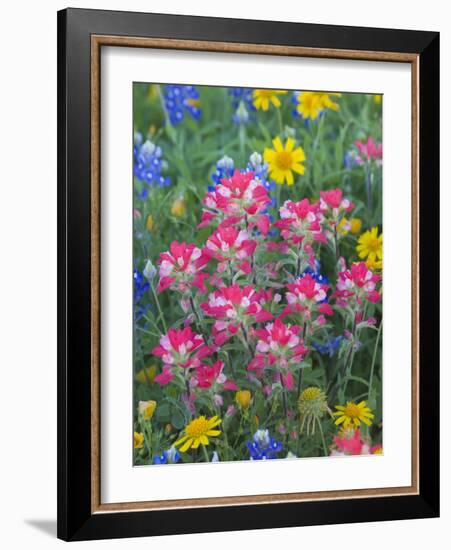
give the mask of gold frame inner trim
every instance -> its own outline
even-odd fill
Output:
[[[272,45],[118,36],[104,35],[91,35],[91,42],[91,513],[102,513],[138,510],[161,510],[175,508],[198,508],[202,507],[297,502],[409,495],[419,495],[419,270],[419,118],[419,55],[394,52],[382,52]],[[100,163],[100,88],[101,78],[100,55],[102,46],[130,47],[270,55],[410,63],[412,79],[411,91],[412,97],[412,187],[411,198],[412,220],[412,386],[412,478],[410,486],[348,490],[200,498],[138,502],[101,503],[100,477],[100,206],[101,186]]]

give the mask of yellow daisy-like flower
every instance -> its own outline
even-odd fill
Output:
[[[186,205],[185,201],[183,197],[179,197],[174,201],[172,205],[171,210],[172,215],[173,215],[177,217],[182,217],[185,215],[186,211]]]
[[[367,425],[370,426],[374,417],[371,411],[371,409],[366,406],[366,402],[362,401],[358,404],[348,401],[345,406],[334,406],[338,410],[332,414],[337,417],[334,424],[338,425],[343,424],[344,428],[358,428],[362,422]]]
[[[148,401],[139,401],[138,406],[138,411],[141,416],[146,420],[150,420],[151,419],[153,415],[157,405],[156,401],[150,400]]]
[[[297,97],[298,104],[296,108],[299,114],[305,119],[309,118],[315,120],[324,109],[330,109],[335,111],[339,111],[339,104],[333,101],[332,97],[341,97],[342,93],[320,92],[301,92]]]
[[[382,269],[383,234],[378,235],[378,227],[374,227],[366,231],[359,237],[356,251],[361,259],[366,259],[366,264],[369,269]]]
[[[279,136],[272,140],[274,149],[265,148],[264,153],[264,159],[269,165],[269,173],[271,178],[278,184],[282,184],[286,181],[287,185],[293,185],[294,181],[293,172],[303,175],[306,169],[302,163],[306,159],[304,151],[301,146],[294,149],[296,141],[292,138],[288,138],[284,147]]]
[[[236,392],[235,399],[238,404],[241,408],[245,410],[249,407],[251,400],[251,392],[248,390],[241,390]]]
[[[144,437],[143,433],[138,432],[134,432],[134,448],[136,449],[140,449],[143,447],[144,441]]]
[[[281,106],[281,102],[277,95],[283,95],[288,92],[284,90],[264,89],[257,89],[253,91],[253,104],[256,109],[261,109],[264,111],[268,111],[271,102],[277,109]]]
[[[185,434],[175,442],[175,445],[181,445],[180,450],[181,452],[185,452],[191,448],[196,449],[201,444],[205,446],[209,444],[209,437],[216,437],[220,435],[221,431],[214,428],[220,424],[222,420],[217,417],[219,416],[214,416],[208,420],[205,416],[200,416],[189,423],[184,430]]]

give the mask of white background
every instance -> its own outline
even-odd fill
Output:
[[[0,542],[6,548],[52,548],[63,543],[55,539],[56,493],[56,10],[66,6],[63,2],[49,0],[44,3],[27,1],[3,6],[0,42],[2,81],[0,96],[1,267],[0,276],[1,337],[0,354],[1,381],[0,414],[2,430],[2,451],[0,455]],[[384,0],[369,5],[358,1],[340,2],[325,0],[321,3],[242,1],[188,3],[181,0],[144,2],[112,0],[82,3],[72,0],[71,6],[164,12],[337,24],[437,30],[442,32],[442,112],[442,279],[449,282],[450,218],[448,210],[451,203],[449,153],[450,149],[451,45],[450,19],[442,0],[412,0],[407,4]],[[449,457],[451,453],[449,396],[451,355],[448,347],[442,346],[442,463],[442,519],[277,530],[164,537],[156,539],[83,543],[83,547],[144,548],[151,544],[154,549],[203,548],[257,547],[263,549],[279,546],[324,548],[363,545],[367,550],[402,544],[412,549],[423,549],[433,541],[437,545],[449,532],[451,504]],[[447,313],[451,305],[449,283],[442,286],[442,337],[445,345],[451,329]]]
[[[239,55],[198,52],[175,52],[130,48],[107,48],[102,55],[102,167],[102,250],[101,419],[101,503],[223,496],[402,486],[410,486],[411,476],[411,368],[410,307],[411,297],[410,274],[411,227],[410,204],[399,207],[411,193],[411,105],[410,100],[411,72],[410,65],[341,60],[282,58],[274,56]],[[132,330],[133,300],[131,288],[132,254],[132,179],[130,157],[130,122],[132,118],[132,81],[172,82],[176,74],[177,83],[192,83],[192,74],[199,75],[194,83],[294,89],[317,89],[384,94],[383,113],[384,174],[383,178],[384,254],[384,331],[383,354],[384,455],[338,460],[324,458],[295,461],[232,462],[212,464],[132,468],[131,463],[131,427],[133,423],[132,353]]]

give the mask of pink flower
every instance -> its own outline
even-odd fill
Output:
[[[366,144],[361,141],[356,141],[354,142],[361,156],[365,158],[368,162],[372,159],[378,159],[382,158],[382,144],[376,144],[371,136],[369,136]]]
[[[262,219],[267,217],[265,214],[267,206],[272,203],[267,190],[258,179],[254,179],[254,172],[241,173],[237,169],[232,177],[222,179],[220,184],[212,191],[207,193],[203,201],[203,203],[208,210],[204,211],[199,227],[204,227],[217,217],[221,220],[232,218],[227,224],[236,223],[245,220],[246,224],[252,227],[257,224],[261,233],[266,234],[269,227],[269,219]]]
[[[208,389],[216,384],[220,385],[227,390],[236,390],[237,387],[234,381],[228,379],[223,372],[224,367],[224,363],[220,361],[216,361],[212,366],[208,365],[200,365],[195,371],[194,379],[196,382],[197,387],[204,389]]]
[[[208,238],[204,251],[207,256],[211,256],[217,259],[220,263],[217,269],[221,272],[227,268],[227,262],[231,262],[235,266],[247,274],[251,272],[251,265],[248,260],[254,253],[257,245],[257,241],[249,239],[249,233],[245,230],[239,230],[232,226],[221,224],[215,232]]]
[[[360,305],[364,299],[374,303],[379,301],[381,297],[380,293],[376,289],[376,283],[380,281],[381,277],[368,269],[365,262],[353,263],[350,269],[338,273],[337,289],[334,295],[338,300],[336,302],[343,305],[350,301],[355,300]]]
[[[264,309],[261,304],[266,304],[269,295],[262,291],[256,291],[252,285],[241,287],[237,284],[231,285],[233,286],[220,288],[209,295],[209,301],[201,304],[201,307],[207,316],[213,317],[216,321],[213,326],[212,332],[216,345],[222,345],[231,335],[235,334],[243,325],[246,327],[256,322],[264,322],[272,319],[272,314]]]
[[[256,347],[256,355],[248,366],[248,370],[254,370],[261,374],[265,367],[274,367],[285,379],[284,381],[287,387],[292,386],[292,374],[287,367],[299,364],[308,350],[304,347],[304,343],[298,335],[300,327],[295,325],[291,326],[283,323],[279,317],[273,323],[269,323],[262,329],[255,330],[255,335],[258,339]]]
[[[295,283],[287,284],[288,291],[286,294],[286,299],[288,303],[281,316],[285,316],[297,312],[302,312],[304,315],[304,320],[310,320],[312,317],[312,313],[319,313],[327,315],[332,315],[333,311],[330,305],[326,303],[328,286],[327,284],[317,282],[309,273],[297,279]]]
[[[333,438],[335,447],[330,454],[336,456],[357,455],[380,454],[382,447],[380,444],[370,447],[370,445],[366,440],[362,439],[361,433],[359,429],[350,429]]]
[[[159,293],[168,288],[179,291],[183,293],[189,290],[191,285],[198,288],[202,292],[206,292],[205,281],[208,277],[207,273],[202,272],[208,262],[210,257],[193,244],[180,243],[174,240],[170,246],[170,250],[160,254],[159,267],[160,280],[157,289]]]
[[[201,360],[212,353],[212,350],[205,344],[202,336],[193,332],[189,326],[181,330],[170,328],[166,335],[161,336],[159,345],[152,350],[152,354],[161,357],[164,364],[162,373],[154,379],[162,385],[169,383],[174,377],[175,372],[180,369],[194,368],[200,366]]]
[[[324,241],[325,239],[321,229],[321,216],[319,213],[319,206],[317,203],[311,204],[308,199],[304,199],[298,202],[286,201],[280,209],[280,220],[274,223],[274,227],[279,228],[284,239],[296,244],[303,242],[311,244],[314,241]]]
[[[341,189],[337,188],[332,190],[320,192],[320,208],[322,213],[331,215],[334,220],[337,220],[341,214],[350,212],[354,208],[354,204],[347,199],[343,198],[343,193]]]

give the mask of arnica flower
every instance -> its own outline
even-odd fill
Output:
[[[349,232],[354,235],[358,234],[360,232],[362,225],[362,220],[358,218],[352,218],[348,220],[345,216],[340,221],[337,226],[337,231],[339,235],[344,236],[348,234]]]
[[[183,197],[178,197],[173,203],[171,207],[171,214],[175,216],[176,217],[184,217],[186,213],[186,205],[185,201]]]
[[[324,343],[317,342],[313,342],[313,348],[317,350],[320,354],[324,355],[328,355],[329,357],[333,357],[338,349],[340,348],[340,345],[343,340],[343,336],[338,336],[328,340]]]
[[[170,246],[170,250],[160,254],[159,267],[159,274],[160,278],[157,289],[159,293],[169,288],[183,293],[187,292],[191,292],[191,287],[195,287],[202,292],[206,292],[205,281],[209,275],[203,271],[208,263],[210,258],[204,251],[192,244],[180,243],[177,241],[173,241]]]
[[[381,269],[382,265],[383,237],[382,233],[378,235],[378,227],[374,227],[366,231],[359,237],[356,251],[361,259],[366,259],[366,264],[369,269]]]
[[[366,406],[366,402],[362,401],[356,405],[354,402],[348,401],[345,406],[338,405],[334,407],[338,410],[332,414],[336,417],[335,424],[338,425],[343,424],[344,428],[358,428],[362,422],[368,426],[372,424],[373,415],[370,408]]]
[[[242,410],[246,410],[249,408],[251,401],[252,396],[250,391],[248,390],[241,390],[236,392],[235,396],[235,400]]]
[[[135,449],[139,449],[143,448],[144,442],[144,437],[143,433],[134,431],[134,447]]]
[[[161,455],[157,455],[153,457],[153,464],[159,464],[157,465],[168,464],[176,464],[180,459],[180,454],[178,450],[177,451],[173,445],[170,449],[163,451]]]
[[[334,111],[339,111],[339,104],[333,101],[333,97],[341,97],[342,93],[318,92],[298,92],[294,94],[297,102],[296,113],[306,119],[314,120],[326,109],[330,109]]]
[[[169,117],[171,124],[175,126],[181,123],[184,119],[186,112],[195,120],[199,120],[202,114],[202,111],[200,105],[199,93],[195,86],[166,85],[164,91],[164,100],[165,108]]]
[[[302,163],[306,160],[304,149],[300,146],[295,149],[295,140],[290,137],[286,140],[285,147],[282,143],[280,137],[275,137],[272,142],[274,149],[265,148],[264,153],[264,159],[269,165],[269,173],[271,178],[278,184],[294,185],[294,179],[293,172],[301,175],[305,173],[305,168]]]
[[[254,173],[250,171],[244,173],[236,170],[230,178],[223,178],[217,186],[206,194],[202,202],[207,209],[203,211],[201,222],[198,226],[200,228],[208,226],[214,220],[225,222],[228,226],[235,225],[239,222],[250,230],[256,225],[261,233],[266,235],[269,229],[269,217],[265,214],[272,201],[268,194],[268,190],[259,179],[254,177]]]
[[[327,403],[327,397],[324,391],[314,385],[303,390],[299,397],[298,405],[301,423],[300,430],[302,432],[305,426],[307,435],[314,435],[315,431],[315,424],[320,422],[325,413],[332,414]]]
[[[377,144],[370,135],[366,143],[359,141],[355,141],[354,143],[358,150],[361,157],[365,160],[369,162],[372,160],[378,161],[377,160],[382,158],[382,144]]]
[[[264,111],[268,111],[270,104],[277,108],[281,107],[281,102],[278,96],[283,95],[288,92],[284,90],[262,89],[255,89],[253,92],[253,104],[256,109],[261,109]]]
[[[170,328],[167,334],[161,337],[159,345],[152,350],[152,354],[161,357],[164,364],[162,373],[155,377],[155,381],[163,385],[168,384],[175,376],[177,369],[182,369],[195,368],[201,365],[201,360],[211,354],[212,350],[206,345],[202,336],[193,332],[189,326],[181,330]]]
[[[353,263],[351,268],[345,271],[339,272],[337,281],[336,290],[332,295],[337,298],[337,305],[346,306],[349,301],[355,301],[360,305],[366,300],[375,303],[379,301],[381,297],[380,293],[376,289],[376,283],[380,281],[381,277],[369,270],[365,262]]]
[[[138,411],[141,416],[146,420],[150,420],[152,418],[157,405],[156,401],[150,400],[148,401],[139,401],[138,406]]]
[[[220,435],[222,431],[215,429],[221,422],[217,415],[208,419],[204,416],[200,416],[189,423],[184,430],[185,434],[174,443],[177,446],[181,445],[180,450],[182,452],[187,452],[190,448],[197,449],[201,444],[206,447],[209,443],[209,437],[216,437]]]
[[[276,455],[284,449],[282,443],[271,437],[268,430],[260,429],[255,432],[251,441],[247,441],[246,445],[249,451],[251,460],[259,460],[276,459],[279,457]]]
[[[140,145],[134,145],[134,173],[135,177],[149,187],[155,185],[162,187],[168,186],[171,182],[169,177],[165,177],[161,173],[165,166],[163,162],[161,148],[157,146],[149,140],[147,140]],[[146,199],[148,195],[148,190],[145,186],[139,195],[139,198]]]
[[[258,339],[256,347],[256,354],[248,366],[248,370],[254,370],[262,374],[265,367],[272,367],[282,378],[284,384],[287,389],[292,390],[294,386],[292,369],[299,366],[308,351],[304,346],[304,342],[298,335],[300,327],[296,325],[285,325],[278,317],[273,323],[269,323],[262,329],[255,330],[255,335]]]

